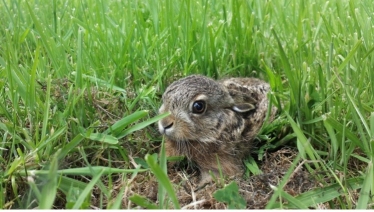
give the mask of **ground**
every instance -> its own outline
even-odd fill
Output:
[[[239,187],[239,194],[245,198],[247,209],[264,209],[266,206],[274,191],[270,186],[277,186],[292,164],[297,154],[296,149],[285,147],[271,153],[266,153],[264,160],[261,166],[262,174],[252,176],[247,179],[240,177],[236,177],[225,180],[224,185],[233,181],[237,183]],[[212,182],[203,188],[196,191],[195,189],[199,179],[198,172],[191,170],[181,170],[175,167],[168,170],[168,175],[174,186],[180,204],[182,208],[197,209],[226,209],[227,205],[214,199],[213,194],[217,190],[223,188],[221,183]],[[295,170],[293,171],[284,188],[285,191],[293,196],[295,196],[315,188],[322,186],[316,178],[303,168],[303,162],[300,162]],[[158,184],[156,178],[152,176],[140,174],[136,177],[134,181],[129,187],[128,197],[134,194],[142,195],[152,201],[157,202],[157,188]],[[127,208],[129,203],[127,199],[123,199],[123,207]],[[328,207],[327,205],[319,205],[319,210]],[[200,202],[197,204],[193,203]]]

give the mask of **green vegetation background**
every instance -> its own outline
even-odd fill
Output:
[[[271,100],[282,111],[275,124],[265,127],[259,136],[268,143],[264,149],[287,144],[297,146],[300,160],[310,161],[305,167],[321,179],[327,175],[336,180],[325,185],[336,185],[341,189],[333,195],[329,186],[324,191],[329,198],[318,198],[317,191],[308,194],[307,202],[300,202],[302,197],[290,197],[278,190],[267,207],[313,207],[320,203],[329,203],[331,208],[373,208],[374,182],[373,178],[374,110],[373,104],[374,78],[374,7],[372,1],[336,0],[327,1],[297,0],[232,0],[227,1],[205,0],[173,0],[116,1],[2,0],[0,6],[0,208],[89,208],[93,188],[98,188],[100,198],[110,200],[94,205],[99,208],[121,208],[121,195],[113,196],[115,178],[127,182],[140,172],[150,172],[160,180],[158,204],[146,202],[140,195],[132,199],[145,207],[179,207],[165,174],[165,157],[157,158],[153,153],[157,152],[162,139],[152,124],[160,118],[157,114],[162,92],[170,82],[190,74],[201,74],[216,78],[241,76],[262,78],[270,83],[273,90]],[[286,206],[275,205],[276,197],[281,196],[294,204]],[[358,199],[351,198],[350,185],[354,181],[359,193]],[[267,135],[280,134],[287,127],[291,128],[281,140]],[[143,166],[134,168],[134,160]],[[352,165],[351,160],[358,161],[358,165]],[[124,192],[125,184],[118,192]],[[340,200],[332,203],[333,198]]]

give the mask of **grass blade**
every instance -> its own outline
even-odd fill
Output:
[[[158,209],[159,207],[147,199],[141,196],[137,195],[132,195],[134,196],[129,197],[129,200],[136,204],[137,205],[138,205],[146,209]]]
[[[76,190],[82,191],[87,185],[88,184],[81,181],[68,177],[64,176],[60,174],[59,173],[58,182],[59,184],[58,189],[65,193],[65,195],[68,195],[70,189],[73,188]]]
[[[31,69],[30,73],[30,77],[27,89],[28,97],[28,105],[32,111],[35,109],[36,105],[36,91],[35,87],[36,83],[36,72],[38,65],[39,61],[40,49],[40,45],[37,45],[37,47],[35,53],[35,60]]]
[[[41,194],[42,198],[40,199],[39,200],[39,209],[51,209],[55,200],[57,191],[58,184],[57,183],[57,172],[58,164],[57,157],[54,157],[47,171],[49,172],[47,176],[47,183],[43,186]]]
[[[160,156],[160,166],[161,170],[165,173],[167,173],[167,163],[165,150],[164,139],[163,140],[161,145]],[[159,204],[160,206],[164,206],[166,194],[166,191],[164,187],[160,183],[158,186],[158,198],[160,203]]]
[[[152,118],[148,120],[135,125],[124,131],[118,135],[118,137],[119,139],[124,137],[129,134],[133,132],[144,128],[151,124],[152,124],[164,118],[171,114],[168,111],[167,113],[161,114]]]
[[[288,203],[293,205],[295,208],[300,209],[308,209],[308,206],[304,204],[306,203],[302,201],[301,201],[294,197],[284,191],[283,190],[282,188],[281,190],[277,189],[279,188],[273,187],[274,190],[279,190],[279,193],[280,198],[283,199],[284,197],[285,201],[286,199]],[[283,205],[282,207],[284,207]]]
[[[112,205],[111,203],[108,207],[108,209],[113,209],[117,210],[122,209],[121,207],[122,201],[124,197],[123,198],[124,192],[126,187],[124,185],[124,188],[123,186],[117,195],[116,199],[114,201]]]
[[[113,136],[102,133],[89,133],[88,137],[87,134],[85,137],[88,139],[95,141],[97,141],[110,144],[117,144],[119,142],[117,138]]]
[[[55,52],[51,49],[54,47],[56,47],[56,45],[53,39],[47,35],[45,34],[46,30],[44,30],[42,25],[33,11],[30,6],[28,2],[26,2],[27,8],[35,27],[37,30],[39,34],[44,45],[43,45],[47,52],[49,56],[49,58],[54,62],[52,63],[56,63],[56,58],[53,56],[56,54],[52,54]]]
[[[153,157],[149,155],[146,155],[145,159],[151,170],[158,180],[158,181],[165,189],[172,201],[175,209],[180,209],[180,206],[178,200],[174,191],[171,183],[167,175],[155,161]]]
[[[311,160],[316,161],[316,158],[314,154],[315,150],[314,149],[310,144],[308,140],[302,131],[296,123],[290,116],[287,112],[285,112],[290,123],[292,128],[294,131],[298,139],[298,148],[300,152],[301,156],[303,156],[304,159],[306,159],[305,151],[306,153]],[[320,167],[318,163],[314,162],[314,165],[318,168]]]
[[[335,184],[325,187],[312,190],[299,195],[295,198],[300,202],[302,202],[305,206],[310,207],[315,207],[319,204],[327,202],[334,199],[335,198],[340,196],[344,194],[343,193],[344,189],[341,189],[341,184],[339,183],[335,183]],[[353,190],[358,189],[362,187],[363,179],[361,178],[351,178],[346,181],[345,184],[349,189]],[[298,208],[298,205],[293,203],[294,202],[291,202],[282,206],[289,208]],[[280,208],[280,203],[278,203],[273,207],[276,208]]]
[[[87,79],[92,82],[101,86],[103,86],[109,89],[112,89],[119,92],[126,93],[128,92],[124,89],[120,87],[116,86],[111,83],[108,83],[107,81],[100,79],[96,77],[94,77],[84,74],[82,74],[82,77],[85,79]],[[72,72],[72,75],[74,76],[78,73],[76,72]]]
[[[148,111],[144,110],[140,111],[137,111],[132,114],[125,117],[115,123],[107,129],[104,133],[110,133],[114,136],[118,135],[122,130],[130,124],[133,123],[142,118],[148,114]]]
[[[124,173],[143,172],[148,170],[146,169],[124,169],[108,167],[100,166],[94,166],[90,167],[85,167],[73,168],[58,170],[56,172],[57,174],[70,175],[79,175],[92,176],[96,173],[100,171],[101,172],[102,170],[103,174],[119,173]],[[49,170],[27,170],[26,172],[24,171],[19,172],[20,176],[33,175],[44,175],[49,174]]]
[[[62,159],[63,158],[79,144],[84,138],[84,136],[80,134],[77,134],[75,138],[62,148],[61,152],[59,154],[59,159]]]
[[[51,82],[51,75],[48,75],[47,82],[47,88],[45,104],[45,108],[43,116],[42,134],[41,139],[42,140],[46,139],[46,134],[48,123],[49,118],[49,114],[50,110],[49,111],[50,105],[50,100]]]
[[[362,149],[364,149],[363,145],[359,138],[351,131],[345,126],[343,125],[339,122],[330,117],[325,117],[326,120],[325,121],[329,123],[333,128],[344,135]]]
[[[352,49],[347,56],[339,66],[338,69],[338,73],[346,67],[348,63],[355,55],[355,54],[361,45],[362,44],[362,40],[359,40]]]
[[[373,201],[372,195],[369,195],[374,193],[373,187],[374,181],[374,173],[373,164],[371,160],[368,165],[366,175],[364,179],[360,193],[356,209],[369,209],[368,206],[370,200]]]
[[[101,171],[97,173],[93,173],[94,175],[94,176],[91,180],[87,185],[85,189],[84,189],[80,195],[72,208],[73,209],[80,209],[83,203],[86,198],[90,193],[93,188],[100,179],[100,178],[104,173],[104,169],[101,170]]]
[[[333,157],[329,156],[335,160],[337,159],[337,155],[339,147],[337,137],[336,139],[336,135],[332,127],[328,122],[324,121],[324,126],[326,130],[329,135],[331,143],[332,149],[331,153]]]

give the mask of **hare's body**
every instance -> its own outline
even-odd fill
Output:
[[[165,148],[168,156],[184,155],[190,160],[195,162],[199,168],[203,176],[206,176],[209,170],[215,173],[221,168],[224,174],[229,175],[234,175],[242,172],[242,164],[241,160],[251,152],[252,148],[251,144],[256,135],[264,122],[268,106],[267,92],[270,90],[270,86],[266,83],[258,79],[250,78],[233,78],[219,81],[215,81],[207,77],[192,75],[175,82],[170,85],[166,90],[163,96],[163,104],[160,109],[160,113],[169,111],[171,115],[159,121],[159,131],[166,136]],[[270,121],[277,110],[273,107],[270,119]],[[218,159],[220,166],[218,166],[217,159]]]

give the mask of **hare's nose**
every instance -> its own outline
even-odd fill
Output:
[[[174,123],[172,122],[170,123],[168,123],[167,126],[164,126],[165,131],[166,130],[172,127]]]
[[[174,121],[171,119],[164,119],[160,121],[159,124],[159,128],[160,132],[166,134],[166,131],[168,131],[172,130],[173,124],[174,126]]]

